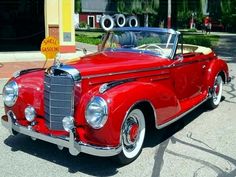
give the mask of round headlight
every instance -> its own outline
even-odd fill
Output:
[[[63,125],[63,128],[68,132],[74,128],[74,118],[71,116],[67,116],[65,117],[64,117],[62,121]]]
[[[90,126],[91,126],[96,129],[102,128],[106,122],[108,117],[108,107],[106,102],[103,98],[99,97],[94,97],[89,103],[86,110],[85,114],[86,120]]]
[[[31,106],[27,106],[29,107],[26,107],[24,113],[25,111],[25,118],[30,122],[31,122],[35,119],[36,115],[35,109]]]
[[[16,82],[15,81],[11,81],[9,82],[4,86],[3,91],[3,100],[6,106],[10,107],[14,105],[18,97],[18,86]]]

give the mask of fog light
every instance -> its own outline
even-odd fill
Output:
[[[63,125],[63,128],[68,132],[74,128],[74,118],[71,116],[67,116],[65,117],[64,117],[62,121]]]
[[[35,119],[36,115],[35,110],[32,106],[28,106],[25,110],[24,113],[25,111],[25,117],[27,120],[27,121],[31,122]]]

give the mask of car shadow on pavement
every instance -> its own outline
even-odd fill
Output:
[[[144,147],[153,147],[165,141],[173,135],[182,129],[187,125],[193,121],[203,113],[210,110],[207,109],[205,104],[202,104],[194,110],[177,121],[166,127],[162,129],[158,130],[154,128],[150,129],[150,131],[147,131],[147,134],[145,138],[145,142]],[[220,100],[223,101],[223,100],[224,99]]]
[[[61,152],[55,145],[39,140],[34,141],[30,138],[21,134],[16,136],[9,136],[4,142],[7,146],[11,147],[12,152],[21,151],[34,156],[54,163],[63,166],[67,168],[69,173],[76,173],[78,172],[94,176],[111,176],[117,174],[118,170],[121,166],[114,162],[112,158],[102,157],[98,157],[85,154],[82,153],[77,156],[73,156],[69,154],[68,149],[64,148]],[[168,142],[174,134],[184,128],[188,124],[198,117],[204,112],[207,111],[204,104],[203,104],[185,116],[181,119],[167,127],[160,130],[152,129],[147,132],[146,138],[144,144],[144,148],[149,147],[154,147],[158,145],[161,147],[154,157],[155,161],[155,170],[160,172],[162,165],[162,159],[166,148],[163,148],[168,145]]]
[[[88,175],[99,176],[109,176],[114,175],[118,173],[118,169],[120,166],[116,163],[112,161],[112,158],[100,157],[92,156],[82,153],[77,156],[73,156],[69,154],[68,149],[64,148],[61,152],[55,145],[39,140],[34,141],[30,138],[26,136],[22,135],[15,136],[10,136],[3,142],[10,147],[13,152],[20,151],[57,164],[66,167],[70,173],[75,173],[80,172]],[[191,113],[186,116],[182,119],[175,123],[161,130],[153,130],[146,136],[147,138],[144,144],[144,148],[147,147],[153,147],[157,146],[157,145],[170,137],[201,114],[203,112],[204,108],[201,106]]]
[[[205,106],[205,104],[203,104],[185,116],[181,119],[169,126],[163,129],[159,130],[151,130],[150,134],[153,136],[148,136],[145,143],[145,147],[151,147],[156,146],[156,150],[154,158],[154,163],[152,171],[152,177],[160,177],[162,169],[164,165],[164,154],[170,154],[179,158],[186,159],[198,163],[202,165],[202,167],[195,170],[192,177],[198,176],[198,173],[204,168],[212,169],[216,173],[218,177],[236,177],[236,169],[228,172],[209,162],[204,160],[199,159],[193,156],[188,155],[175,152],[168,148],[168,144],[181,144],[193,148],[197,149],[217,157],[221,158],[230,163],[236,166],[236,160],[231,157],[224,154],[218,152],[213,148],[206,143],[193,137],[191,132],[187,134],[187,137],[193,141],[194,141],[201,145],[197,145],[187,142],[189,141],[184,141],[175,137],[174,135],[183,128],[190,123],[200,116],[200,115],[209,110]],[[224,96],[221,101],[226,101]]]
[[[68,168],[68,173],[78,173],[76,172],[82,173],[93,176],[110,176],[114,175],[119,172],[117,170],[118,166],[109,158],[92,156],[82,153],[77,156],[70,155],[67,148],[64,148],[62,151],[57,148],[57,146],[40,140],[33,141],[32,139],[26,136],[17,134],[19,135],[13,136],[9,136],[4,142],[7,146],[11,147],[12,152],[20,151],[51,162],[64,167]]]

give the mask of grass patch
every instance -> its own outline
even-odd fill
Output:
[[[183,37],[183,43],[197,45],[208,47],[212,47],[216,46],[219,40],[219,36],[215,35],[211,35],[199,34],[184,34]]]
[[[92,32],[78,31],[80,32],[76,32],[75,38],[76,42],[80,42],[89,44],[98,45],[100,42],[101,44],[101,38],[104,33],[100,32]]]

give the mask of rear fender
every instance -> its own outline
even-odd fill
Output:
[[[203,85],[207,86],[208,89],[213,87],[214,85],[215,80],[216,76],[219,76],[217,75],[221,74],[225,83],[226,83],[229,77],[228,71],[228,67],[226,63],[224,63],[226,62],[220,59],[215,59],[217,60],[212,60],[212,62],[211,62],[207,71],[206,77],[205,77],[206,79],[204,81],[205,84]]]

